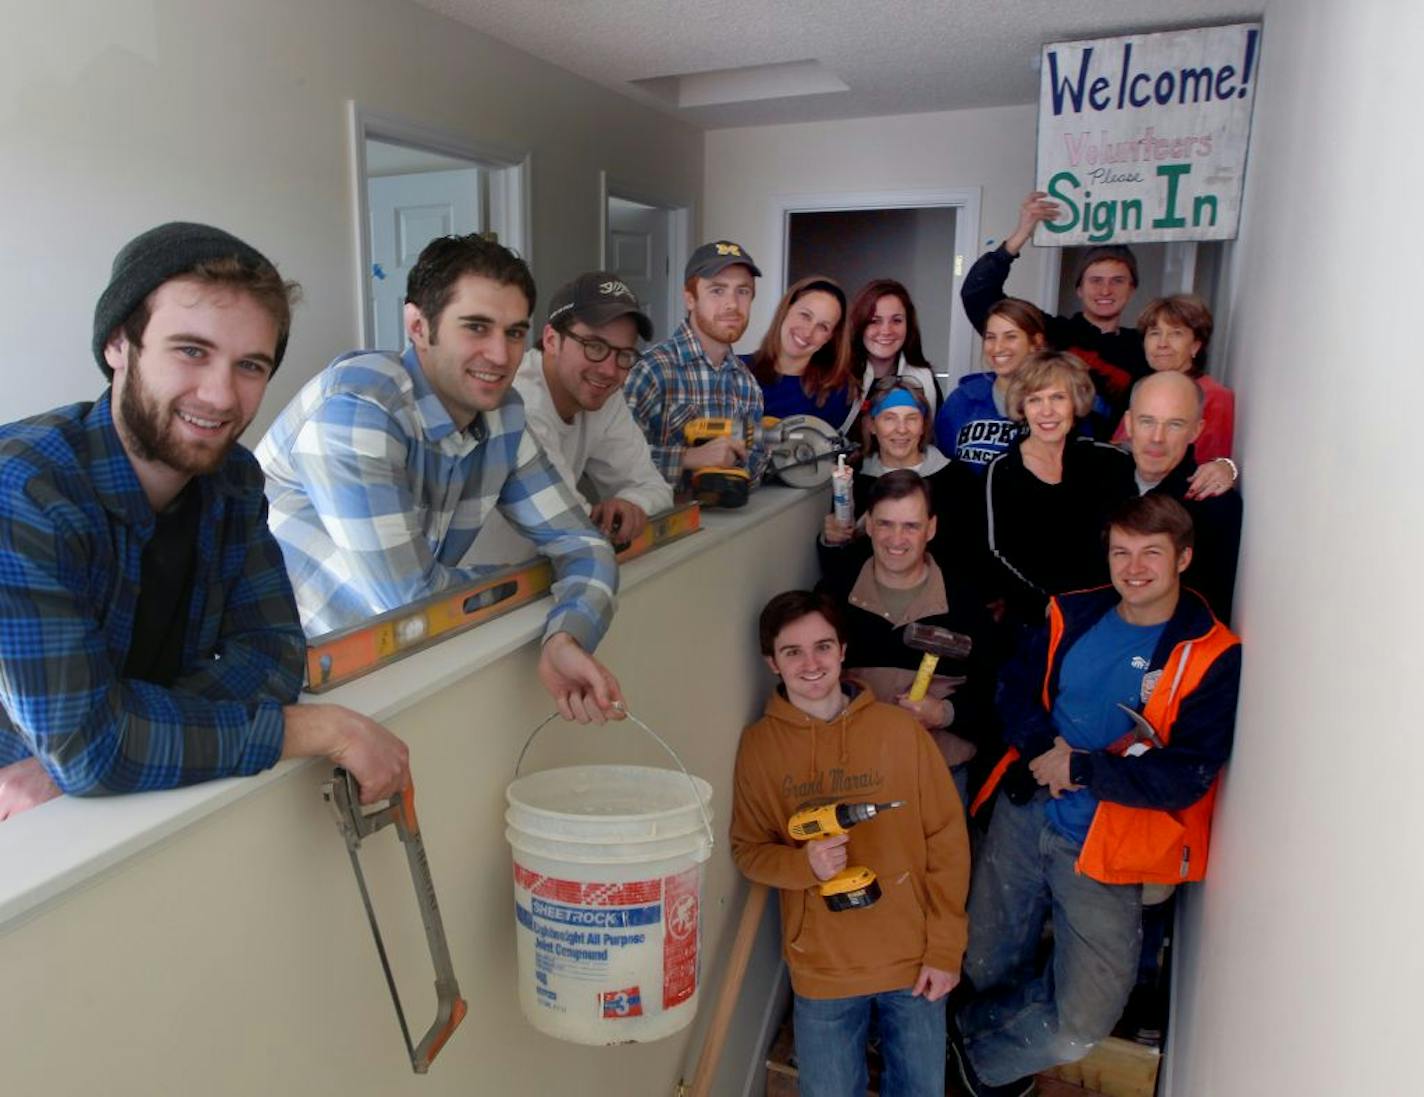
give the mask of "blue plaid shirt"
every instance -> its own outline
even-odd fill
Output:
[[[690,420],[705,417],[726,417],[759,427],[764,407],[762,390],[748,368],[729,350],[720,363],[711,362],[687,319],[682,322],[671,337],[646,350],[631,370],[624,385],[624,396],[647,441],[654,461],[667,481],[676,487],[682,478],[682,459],[686,449],[683,430]],[[763,448],[753,445],[748,452],[748,467],[754,483],[759,479],[767,459]]]
[[[556,577],[546,635],[568,631],[586,651],[593,651],[612,619],[619,576],[611,545],[589,521],[579,497],[566,485],[526,428],[522,401],[512,390],[498,409],[478,415],[466,430],[458,429],[427,381],[413,347],[401,357],[382,352],[356,352],[338,359],[306,384],[276,420],[255,451],[266,473],[271,530],[281,544],[307,635],[314,636],[349,627],[497,569],[457,566],[494,507],[552,561]]]
[[[157,789],[262,770],[277,761],[283,740],[282,705],[295,700],[301,684],[305,645],[280,551],[267,530],[261,473],[250,452],[237,446],[216,473],[198,478],[201,507],[180,677],[167,688],[122,676],[138,601],[142,554],[155,529],[155,516],[115,432],[108,393],[92,404],[76,404],[0,427],[0,766],[35,755],[61,790],[74,795]]]

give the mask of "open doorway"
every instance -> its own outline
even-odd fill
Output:
[[[361,347],[401,352],[406,344],[403,313],[407,276],[423,247],[438,236],[485,233],[529,260],[528,175],[526,155],[517,151],[480,145],[403,120],[371,114],[352,103],[353,164],[356,180],[359,297],[361,304]]]
[[[780,274],[782,288],[806,273],[824,273],[838,279],[851,297],[869,278],[890,277],[906,283],[919,314],[923,346],[944,392],[973,367],[973,331],[957,305],[960,284],[979,232],[980,191],[977,187],[924,190],[840,193],[775,196],[772,207],[782,229],[773,240],[777,248],[763,265],[771,279]],[[858,244],[835,238],[838,232],[855,233]],[[867,262],[856,266],[856,253],[868,250]]]
[[[372,349],[402,351],[406,343],[403,318],[407,277],[421,250],[435,237],[476,233],[485,230],[488,213],[488,173],[472,162],[368,138],[366,145],[368,211],[371,244],[370,283]]]
[[[615,180],[603,173],[602,184],[603,233],[601,267],[618,275],[640,300],[653,323],[655,342],[668,337],[683,317],[681,274],[690,251],[688,206],[653,195],[638,187]]]
[[[951,317],[953,313],[954,249],[958,211],[951,206],[921,208],[841,210],[790,213],[788,222],[786,271],[787,285],[810,275],[826,275],[838,281],[852,300],[861,287],[877,278],[891,278],[904,284],[915,304],[924,348],[944,392],[948,370]]]

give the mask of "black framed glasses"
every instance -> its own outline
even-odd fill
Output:
[[[615,354],[615,367],[624,372],[629,371],[639,358],[639,351],[634,348],[616,348],[601,338],[595,337],[583,337],[571,331],[561,332],[564,337],[574,340],[581,346],[587,359],[594,363],[600,363],[606,360],[610,354]]]

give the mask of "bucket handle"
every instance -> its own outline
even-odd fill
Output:
[[[716,846],[714,832],[702,798],[690,773],[675,750],[660,736],[619,701],[616,706],[625,716],[654,739],[674,760],[691,787],[693,795],[707,833],[710,853]],[[526,740],[516,762],[514,777],[519,778],[522,764],[529,749],[537,735],[561,714],[556,711],[535,727]]]

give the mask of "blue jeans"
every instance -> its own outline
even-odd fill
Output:
[[[990,827],[975,863],[968,907],[970,930],[964,970],[976,990],[975,997],[956,1014],[966,1051],[982,1081],[1000,1086],[1083,1056],[1112,1029],[1122,1013],[1136,976],[1141,945],[1141,886],[1103,884],[1074,871],[1080,846],[1063,837],[1046,821],[1047,792],[1042,790],[1028,805],[1018,806],[999,794]],[[1051,910],[1053,923],[1053,955],[1041,969],[1036,962],[1044,921]]]
[[[943,1097],[945,1090],[946,998],[932,1003],[905,990],[834,999],[811,999],[794,995],[794,1030],[800,1097],[861,1097],[868,1088],[866,1046],[873,1008],[878,1015],[878,1030],[884,1067],[880,1091],[882,1097]]]

